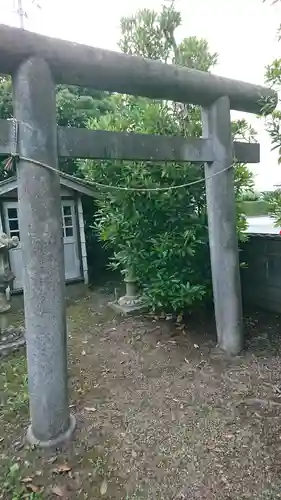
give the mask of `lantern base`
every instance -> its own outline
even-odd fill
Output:
[[[126,295],[116,300],[118,301],[111,302],[109,303],[109,307],[110,307],[117,312],[124,315],[131,315],[138,314],[147,310],[147,304],[146,304],[141,296],[130,296]]]

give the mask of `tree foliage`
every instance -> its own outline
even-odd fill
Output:
[[[277,190],[267,193],[266,200],[268,208],[268,214],[273,217],[276,228],[281,226],[281,190],[277,188]]]
[[[142,287],[142,291],[153,308],[180,311],[197,303],[210,294],[210,283],[211,279],[208,244],[206,206],[204,183],[197,183],[184,188],[170,189],[183,184],[191,183],[203,177],[203,166],[192,164],[108,161],[101,162],[85,161],[80,168],[89,179],[112,186],[121,186],[125,188],[169,188],[165,191],[141,192],[111,189],[103,191],[104,197],[100,201],[95,224],[104,243],[115,250],[113,265],[123,270],[133,269]],[[159,12],[146,9],[140,10],[132,17],[122,19],[120,47],[123,52],[140,55],[168,63],[172,62],[202,70],[210,70],[217,60],[217,54],[210,53],[207,41],[188,36],[180,44],[176,43],[175,32],[181,23],[181,16],[172,2]],[[122,95],[114,95],[109,99],[113,110],[102,117],[89,120],[88,127],[93,129],[177,136],[201,136],[201,126],[200,109],[196,106]],[[245,165],[238,165],[235,171],[235,185],[237,200],[243,189],[253,187],[252,177]],[[249,137],[251,133],[244,120],[233,125],[233,132]],[[240,234],[245,227],[245,218],[238,212],[237,219]]]
[[[12,98],[12,87],[11,78],[9,77],[4,76],[0,76],[0,119],[6,119],[11,118],[13,113]]]
[[[96,118],[106,113],[110,110],[110,104],[108,100],[108,95],[109,94],[92,89],[82,87],[65,85],[58,85],[56,95],[57,119],[58,125],[70,127],[71,126],[79,128],[86,127],[89,119]],[[71,174],[80,175],[81,173],[77,160],[71,159],[60,159],[60,169],[65,172]]]
[[[266,118],[266,128],[270,135],[272,143],[272,150],[278,150],[278,163],[281,164],[281,113],[279,109],[276,109],[270,116]],[[267,83],[274,87],[279,93],[281,86],[281,57],[274,60],[267,66],[265,75]],[[280,188],[267,195],[267,201],[270,215],[274,218],[276,227],[281,225],[281,193]],[[271,0],[272,5],[280,2],[280,0]],[[279,27],[278,34],[279,42],[281,35],[281,27]]]
[[[58,85],[56,89],[56,100],[57,122],[60,126],[86,127],[89,119],[98,117],[106,113],[110,110],[110,102],[108,99],[108,94],[104,92],[100,92],[95,90],[76,86]],[[10,76],[4,76],[0,78],[0,119],[7,119],[13,117],[12,90],[12,82]],[[64,160],[60,159],[60,169],[68,173],[74,173],[79,175],[78,163],[73,159]],[[7,175],[4,171],[2,166],[0,173],[0,181]]]
[[[63,126],[86,127],[87,123],[90,118],[95,118],[110,111],[110,102],[108,99],[109,94],[94,89],[67,85],[58,85],[56,88],[57,124]],[[0,79],[0,119],[7,119],[13,117],[12,92],[12,82],[10,76],[2,76]]]

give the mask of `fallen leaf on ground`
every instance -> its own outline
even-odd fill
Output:
[[[72,469],[69,465],[65,464],[60,464],[62,465],[58,465],[56,468],[52,469],[52,472],[56,474],[61,474],[70,472]]]
[[[62,486],[54,486],[51,490],[52,493],[59,497],[63,498],[67,498],[68,494],[66,488]]]
[[[101,495],[105,495],[107,491],[107,483],[106,479],[104,479],[101,484],[100,491]]]
[[[41,491],[41,488],[38,486],[31,483],[28,483],[26,486],[26,487],[28,490],[34,492],[32,493],[36,493]]]
[[[85,407],[85,410],[90,412],[94,412],[98,410],[94,407]]]

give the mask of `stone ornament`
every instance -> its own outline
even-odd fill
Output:
[[[10,297],[10,293],[12,285],[14,279],[14,275],[10,269],[9,258],[9,250],[18,246],[19,242],[19,238],[15,236],[10,238],[6,233],[0,233],[0,313],[8,311],[11,307],[9,303]]]
[[[17,350],[24,346],[26,342],[25,339],[25,331],[23,327],[14,327],[12,325],[4,329],[0,328],[0,359],[8,355],[12,352]]]

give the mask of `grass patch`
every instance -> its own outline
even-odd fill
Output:
[[[14,418],[19,414],[22,415],[27,412],[28,404],[28,390],[26,356],[22,353],[17,353],[12,356],[5,358],[1,361],[0,378],[0,386],[2,389],[0,398],[0,410],[1,420],[8,421]]]
[[[246,216],[254,216],[252,217],[259,216],[267,216],[269,211],[268,207],[268,203],[264,200],[257,200],[255,201],[244,201],[241,203],[242,209]]]
[[[281,487],[276,485],[270,489],[266,490],[262,495],[261,500],[274,500],[281,499]]]
[[[107,463],[101,457],[97,457],[95,460],[91,459],[89,459],[89,462],[92,464],[93,470],[96,474],[102,477],[104,477],[108,475],[107,468]]]
[[[131,495],[127,495],[126,498],[126,500],[148,500],[147,494],[141,489],[139,488],[137,488],[135,492]]]
[[[25,478],[21,470],[19,465],[15,462],[8,467],[6,471],[5,477],[1,478],[1,491],[2,495],[0,498],[9,498],[13,500],[43,500],[43,496],[40,488],[33,485],[31,480]]]

